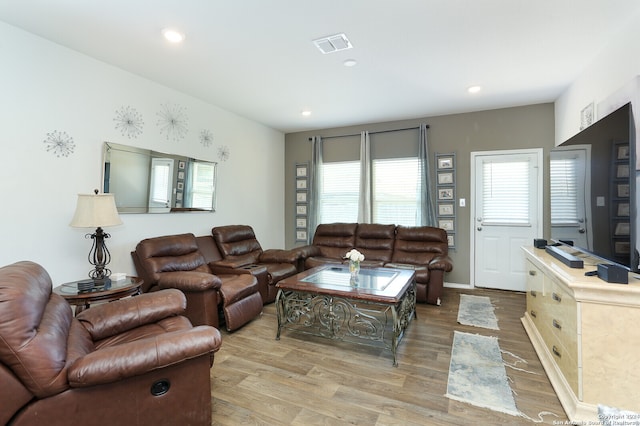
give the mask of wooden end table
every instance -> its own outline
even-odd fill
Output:
[[[141,294],[141,286],[144,282],[141,278],[133,276],[127,276],[125,279],[117,281],[113,280],[109,283],[104,285],[95,285],[91,286],[92,280],[86,279],[65,283],[53,289],[53,292],[62,296],[70,305],[74,305],[76,315],[84,310],[89,308],[92,303],[99,302],[108,302],[120,299],[128,296],[132,296]]]

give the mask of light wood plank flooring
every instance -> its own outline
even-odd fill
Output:
[[[545,415],[543,424],[567,421],[566,416],[519,320],[525,310],[525,294],[493,290],[462,290],[445,288],[441,307],[417,304],[417,319],[410,324],[398,351],[398,367],[393,367],[391,353],[386,350],[324,339],[284,330],[279,341],[275,340],[277,324],[275,304],[265,305],[263,315],[234,333],[223,332],[223,343],[212,368],[213,425],[338,425],[347,424],[370,425],[504,425],[532,424],[531,420],[500,413],[451,400],[445,396],[454,330],[498,337],[501,349],[517,355],[528,363],[517,366],[530,372],[507,368],[518,410],[537,421],[539,411],[554,412],[558,417]],[[460,293],[488,296],[494,304],[500,330],[491,330],[461,325],[456,322]],[[514,361],[508,355],[502,355],[506,361]]]

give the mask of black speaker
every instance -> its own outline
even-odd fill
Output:
[[[628,275],[629,271],[623,267],[611,264],[598,264],[597,269],[598,277],[603,280],[609,283],[615,283],[628,284]]]
[[[547,245],[547,240],[545,239],[534,239],[534,247],[540,249],[544,249]]]

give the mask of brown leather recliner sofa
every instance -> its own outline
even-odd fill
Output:
[[[227,330],[231,331],[236,330],[262,313],[263,300],[259,291],[257,278],[250,274],[234,274],[219,270],[214,272],[209,266],[209,262],[221,259],[211,237],[198,239],[191,233],[146,238],[137,244],[132,256],[138,275],[144,280],[143,292],[153,292],[161,289],[176,288],[185,293],[187,300],[186,316],[195,324],[204,324],[219,328],[220,320],[219,313],[223,314]]]
[[[230,225],[212,228],[212,235],[222,259],[212,260],[209,264],[214,271],[224,271],[232,273],[249,273],[258,277],[260,290],[265,304],[275,301],[277,290],[275,284],[283,279],[298,273],[297,264],[299,256],[298,252],[294,250],[271,249],[263,250],[255,235],[254,231],[249,225]]]
[[[348,262],[343,258],[347,252],[354,248],[364,254],[365,260],[361,263],[361,267],[373,267],[408,268],[416,271],[417,301],[439,305],[442,293],[445,273],[453,270],[453,264],[448,254],[447,232],[439,228],[424,226],[413,227],[377,224],[333,223],[317,225],[312,244],[297,249],[304,269],[327,264],[342,264]]]
[[[32,262],[22,261],[0,268],[0,420],[0,424],[17,425],[178,425],[211,425],[210,371],[214,354],[221,345],[220,331],[208,326],[194,327],[183,314],[186,304],[185,296],[177,290],[168,290],[136,296],[92,307],[73,318],[71,307],[62,297],[52,292],[51,278],[41,266]]]

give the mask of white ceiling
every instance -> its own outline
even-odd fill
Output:
[[[639,0],[288,0],[0,0],[0,20],[111,64],[287,133],[298,131],[465,112],[554,101],[580,73],[616,32],[625,27],[640,9]],[[312,44],[313,39],[344,32],[353,44],[353,49],[324,55]],[[187,35],[181,46],[171,46],[161,38],[161,29],[175,26]],[[484,86],[481,92],[471,96],[465,90],[472,85]],[[345,59],[357,59],[357,66],[349,68],[341,65]],[[308,118],[300,114],[305,108],[313,112]]]

